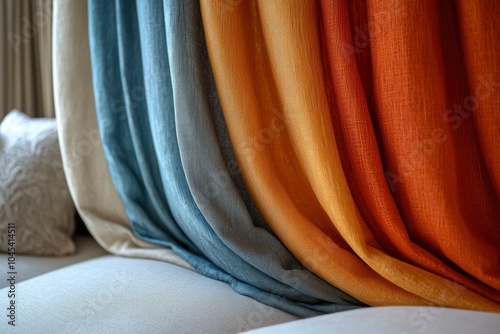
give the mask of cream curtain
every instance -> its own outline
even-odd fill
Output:
[[[53,95],[52,88],[51,42],[52,28],[52,0],[0,0],[0,71],[1,75],[0,86],[0,120],[12,109],[17,108],[29,115],[36,117],[54,117]]]

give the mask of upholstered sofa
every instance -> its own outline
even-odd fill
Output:
[[[439,333],[462,334],[498,333],[500,328],[500,315],[493,313],[426,307],[376,307],[344,312],[301,320],[283,311],[267,306],[234,292],[229,285],[205,277],[185,268],[164,262],[154,260],[120,257],[109,254],[86,233],[74,236],[77,251],[74,255],[62,257],[17,256],[17,284],[16,327],[8,326],[6,304],[2,302],[3,317],[0,327],[1,333],[21,333],[26,334],[47,333],[236,333],[255,329],[252,333],[272,334],[279,333]],[[1,300],[5,302],[9,287],[8,276],[3,269],[0,273]],[[6,264],[8,255],[0,254],[0,263]]]
[[[399,239],[401,248],[392,251],[391,232],[375,239],[368,225],[362,225],[360,215],[350,192],[337,152],[324,88],[315,79],[324,77],[319,60],[316,4],[311,2],[219,0],[201,2],[208,19],[202,27],[198,1],[135,1],[139,14],[124,1],[78,0],[56,0],[54,10],[54,91],[56,120],[32,120],[14,111],[0,127],[0,228],[0,264],[0,333],[319,333],[500,333],[500,314],[470,310],[498,310],[498,291],[448,260],[444,265],[434,255],[413,245],[414,240]],[[305,109],[303,122],[284,117],[285,111],[265,114],[270,124],[258,125],[246,135],[254,141],[243,147],[242,162],[249,164],[244,153],[260,154],[270,146],[295,134],[294,144],[273,151],[277,159],[265,166],[271,171],[279,161],[283,175],[270,174],[261,185],[260,172],[247,184],[230,172],[237,163],[217,96],[201,28],[209,29],[209,51],[219,71],[237,79],[240,73],[232,68],[241,49],[228,45],[233,57],[226,57],[227,50],[213,46],[228,41],[218,28],[238,25],[255,6],[262,6],[262,17],[254,16],[243,29],[261,29],[260,24],[268,24],[266,41],[256,32],[259,48],[275,58],[273,71],[284,72],[292,79],[273,82],[263,89],[259,83],[271,74],[249,65],[240,68],[255,81],[252,95],[220,77],[217,83],[222,102],[228,107],[228,97],[245,112],[244,97],[257,104],[268,98],[283,105],[293,100]],[[282,190],[284,207],[276,204],[277,220],[269,209],[266,220],[277,224],[267,227],[249,193],[259,183],[258,195],[268,195],[269,185],[282,176],[293,186],[299,174],[301,187]],[[476,246],[491,245],[491,240],[473,230],[456,241],[452,232],[444,235],[457,243],[478,237]],[[157,159],[147,160],[133,145],[119,146],[132,137],[148,151],[160,147]],[[211,171],[218,177],[213,196],[201,197]],[[144,64],[145,85],[134,85],[135,73],[139,57]],[[488,271],[466,260],[465,267],[487,282]],[[382,171],[376,175],[387,199],[393,198]],[[485,186],[485,196],[476,207],[489,209],[492,189]],[[164,91],[164,83],[176,84],[174,98]],[[287,231],[289,220],[310,229]],[[378,141],[371,131],[359,131],[348,137],[354,141],[363,133]],[[465,144],[472,135],[448,132]],[[347,6],[347,2],[328,2],[324,14],[336,6]],[[258,51],[259,63],[270,67],[265,52]],[[226,32],[234,43],[241,32],[236,29]],[[344,73],[335,83],[337,88],[352,76]],[[281,37],[281,27],[290,28],[286,44]],[[273,196],[257,197],[262,209]],[[325,160],[316,160],[323,150],[313,143],[324,144]],[[289,45],[310,42],[310,50]],[[489,268],[498,273],[492,259],[484,259]],[[308,146],[302,143],[318,134],[319,139]],[[135,53],[140,42],[146,45],[143,54]],[[310,85],[316,98],[302,93]],[[343,195],[330,202],[333,197],[330,187]],[[355,103],[350,100],[344,111],[349,114]],[[144,123],[146,110],[155,121]],[[486,175],[486,168],[476,168],[477,175]],[[372,307],[366,305],[427,305]],[[404,262],[400,249],[413,261]],[[330,221],[326,209],[339,219]],[[230,107],[229,117],[241,112]],[[387,91],[399,93],[389,82]],[[312,34],[295,33],[303,27]],[[462,186],[460,196],[471,196]],[[256,107],[252,120],[260,121]],[[331,163],[335,168],[326,169],[322,162]],[[408,83],[415,77],[403,72]],[[298,193],[303,189],[305,196],[290,198]],[[396,177],[396,186],[407,186]],[[139,179],[140,187],[128,186]],[[456,9],[443,3],[443,10]],[[413,26],[419,26],[410,11]],[[433,150],[442,136],[435,137]],[[419,201],[416,209],[426,211]],[[140,193],[141,186],[152,191]],[[119,38],[111,34],[121,29]],[[167,72],[174,80],[164,79]],[[391,61],[388,56],[376,60]],[[315,74],[300,76],[309,70]],[[371,192],[371,200],[380,194]]]
[[[226,284],[207,278],[192,271],[172,264],[153,260],[126,258],[110,255],[88,235],[75,235],[76,252],[72,255],[62,257],[16,256],[17,270],[15,290],[16,296],[16,311],[15,328],[2,321],[0,328],[1,333],[232,333],[298,319],[291,315],[259,303],[247,297],[237,294]],[[5,301],[10,285],[6,271],[1,270],[1,300]],[[1,254],[1,262],[7,263],[7,254]],[[7,314],[5,303],[2,304],[3,313]]]

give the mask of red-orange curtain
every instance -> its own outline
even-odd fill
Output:
[[[380,152],[373,151],[371,146],[358,146],[359,154],[376,154],[382,162],[402,159],[397,150],[391,151],[378,141],[387,136],[396,147],[404,146],[408,135],[420,135],[419,123],[434,121],[427,113],[432,109],[441,107],[444,92],[425,88],[432,92],[423,99],[413,96],[412,80],[418,81],[420,86],[436,84],[433,78],[415,79],[412,71],[425,71],[420,67],[407,63],[410,73],[391,72],[390,62],[409,61],[395,54],[365,57],[366,64],[359,65],[368,78],[360,78],[358,85],[351,88],[347,76],[336,81],[333,72],[344,65],[323,54],[320,36],[321,8],[315,1],[262,0],[238,2],[231,6],[226,1],[201,0],[202,13],[209,54],[226,123],[244,179],[257,205],[273,231],[304,265],[327,281],[369,305],[415,305],[430,304],[486,310],[500,310],[500,306],[479,293],[455,284],[451,278],[447,279],[400,257],[396,245],[391,245],[392,234],[381,239],[373,230],[387,223],[365,215],[352,187],[360,187],[357,191],[371,192],[352,182],[351,171],[345,168],[345,157],[351,163],[348,147],[342,147],[342,140],[337,144],[333,124],[339,120],[332,115],[335,89],[340,84],[351,90],[359,103],[338,108],[337,113],[351,113],[358,107],[366,119],[358,126],[361,132],[372,116],[366,113],[371,104],[384,103],[402,107],[391,113],[373,115],[381,118],[371,128],[374,148],[381,146]],[[438,44],[424,29],[417,34],[394,37],[410,39],[405,46],[411,56],[425,46],[428,40]],[[426,184],[449,180],[447,175],[429,173],[436,167],[421,167],[427,174],[418,177]],[[401,80],[382,89],[377,86],[382,77],[373,75],[376,71]],[[337,1],[330,4],[333,10],[343,11],[341,20],[350,20],[346,3]],[[405,198],[406,210],[412,213],[423,205],[421,201]],[[416,99],[426,112],[422,116],[412,108],[397,114]],[[397,202],[380,204],[396,206],[389,210],[400,211],[398,194],[394,195],[395,201],[387,193],[385,198]],[[387,124],[382,131],[378,128],[387,122],[397,128],[404,138],[398,139]],[[440,233],[453,240],[455,231],[440,226]],[[329,31],[331,24],[326,21],[324,39],[335,38]],[[454,161],[440,157],[436,162],[439,168]],[[437,221],[448,214],[448,203],[444,203],[445,211],[435,215]],[[437,199],[435,193],[424,198],[428,204]],[[386,165],[394,174],[399,171],[394,163]],[[411,123],[413,133],[407,134],[404,123]],[[471,236],[468,231],[460,231],[460,237],[464,239]],[[400,231],[388,231],[395,235],[407,233],[400,226]],[[485,239],[484,247],[490,247],[492,236]],[[407,224],[408,233],[412,233],[412,224]],[[376,197],[377,193],[372,191],[369,196]],[[360,136],[355,130],[351,136]],[[480,188],[483,180],[474,186]],[[401,20],[411,20],[403,15]],[[368,14],[371,7],[364,7]],[[432,190],[424,187],[423,192]],[[324,72],[325,60],[328,66]]]
[[[350,189],[364,219],[377,240],[389,254],[453,281],[477,292],[495,301],[500,302],[500,205],[498,196],[500,121],[499,108],[500,68],[498,43],[500,30],[494,21],[500,14],[498,2],[490,1],[455,3],[451,1],[348,1],[321,0],[324,55],[328,96],[333,123]]]

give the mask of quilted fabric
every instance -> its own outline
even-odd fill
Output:
[[[15,253],[43,255],[66,255],[74,252],[75,247],[71,237],[75,228],[74,217],[74,207],[62,169],[61,157],[58,142],[56,123],[55,119],[33,119],[17,110],[13,110],[5,118],[0,127],[0,251],[8,251],[8,227],[15,224],[15,239]]]

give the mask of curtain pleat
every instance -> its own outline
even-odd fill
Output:
[[[500,156],[498,152],[498,144],[500,140],[500,127],[499,123],[500,115],[500,43],[496,42],[500,39],[500,28],[497,23],[500,16],[500,2],[491,0],[478,2],[457,1],[456,8],[456,15],[460,21],[459,34],[460,38],[470,95],[465,97],[463,101],[465,112],[459,114],[465,123],[469,117],[472,117],[476,128],[476,133],[480,146],[487,174],[495,191],[497,203],[500,197]],[[496,288],[498,291],[498,271],[496,271]],[[455,117],[455,127],[459,124]],[[497,270],[500,266],[497,257]]]
[[[378,136],[385,170],[397,175],[401,182],[394,181],[394,196],[412,240],[445,261],[481,280],[487,280],[498,290],[500,254],[498,250],[500,211],[499,199],[492,190],[478,146],[474,123],[466,121],[461,114],[467,108],[469,96],[474,96],[464,79],[461,55],[454,29],[453,16],[446,16],[448,7],[433,1],[410,1],[399,14],[390,15],[386,26],[370,40],[370,51],[372,56],[374,97],[372,115]],[[373,12],[382,6],[381,2],[373,1],[368,4],[374,7]],[[427,19],[423,26],[420,19],[424,14]],[[449,30],[441,34],[440,29],[448,26]]]
[[[207,222],[221,241],[244,261],[261,271],[289,286],[282,292],[272,290],[284,297],[311,303],[330,302],[343,304],[356,303],[354,299],[325,282],[303,267],[289,252],[277,238],[270,233],[266,223],[258,212],[242,180],[223,118],[206,49],[199,5],[170,6],[172,11],[167,18],[167,26],[177,27],[175,33],[170,33],[168,41],[168,50],[177,50],[176,45],[182,45],[185,36],[190,36],[193,40],[177,53],[169,51],[169,56],[173,88],[175,120],[179,150],[186,178],[194,199]],[[321,311],[335,311],[346,307],[325,304],[321,307]],[[222,122],[217,137],[213,122]],[[299,292],[287,292],[292,287]]]
[[[385,282],[360,261],[350,252],[349,248],[330,223],[323,209],[316,200],[313,192],[295,155],[287,125],[296,114],[288,119],[278,95],[266,49],[263,33],[265,26],[261,25],[257,2],[244,2],[229,10],[218,1],[202,1],[202,11],[209,53],[222,106],[229,132],[242,173],[257,205],[270,226],[287,247],[310,269],[337,287],[356,297],[353,286],[376,285],[372,282]],[[413,297],[388,283],[387,289],[400,293],[404,296]],[[287,24],[276,16],[275,26]],[[302,27],[313,22],[301,21],[296,25]],[[283,40],[294,39],[289,35],[283,35]],[[308,98],[309,103],[316,104],[313,98]],[[290,12],[296,15],[300,13],[298,9]],[[363,302],[371,302],[367,296]],[[346,282],[353,282],[352,287]],[[415,301],[422,301],[415,296]]]

